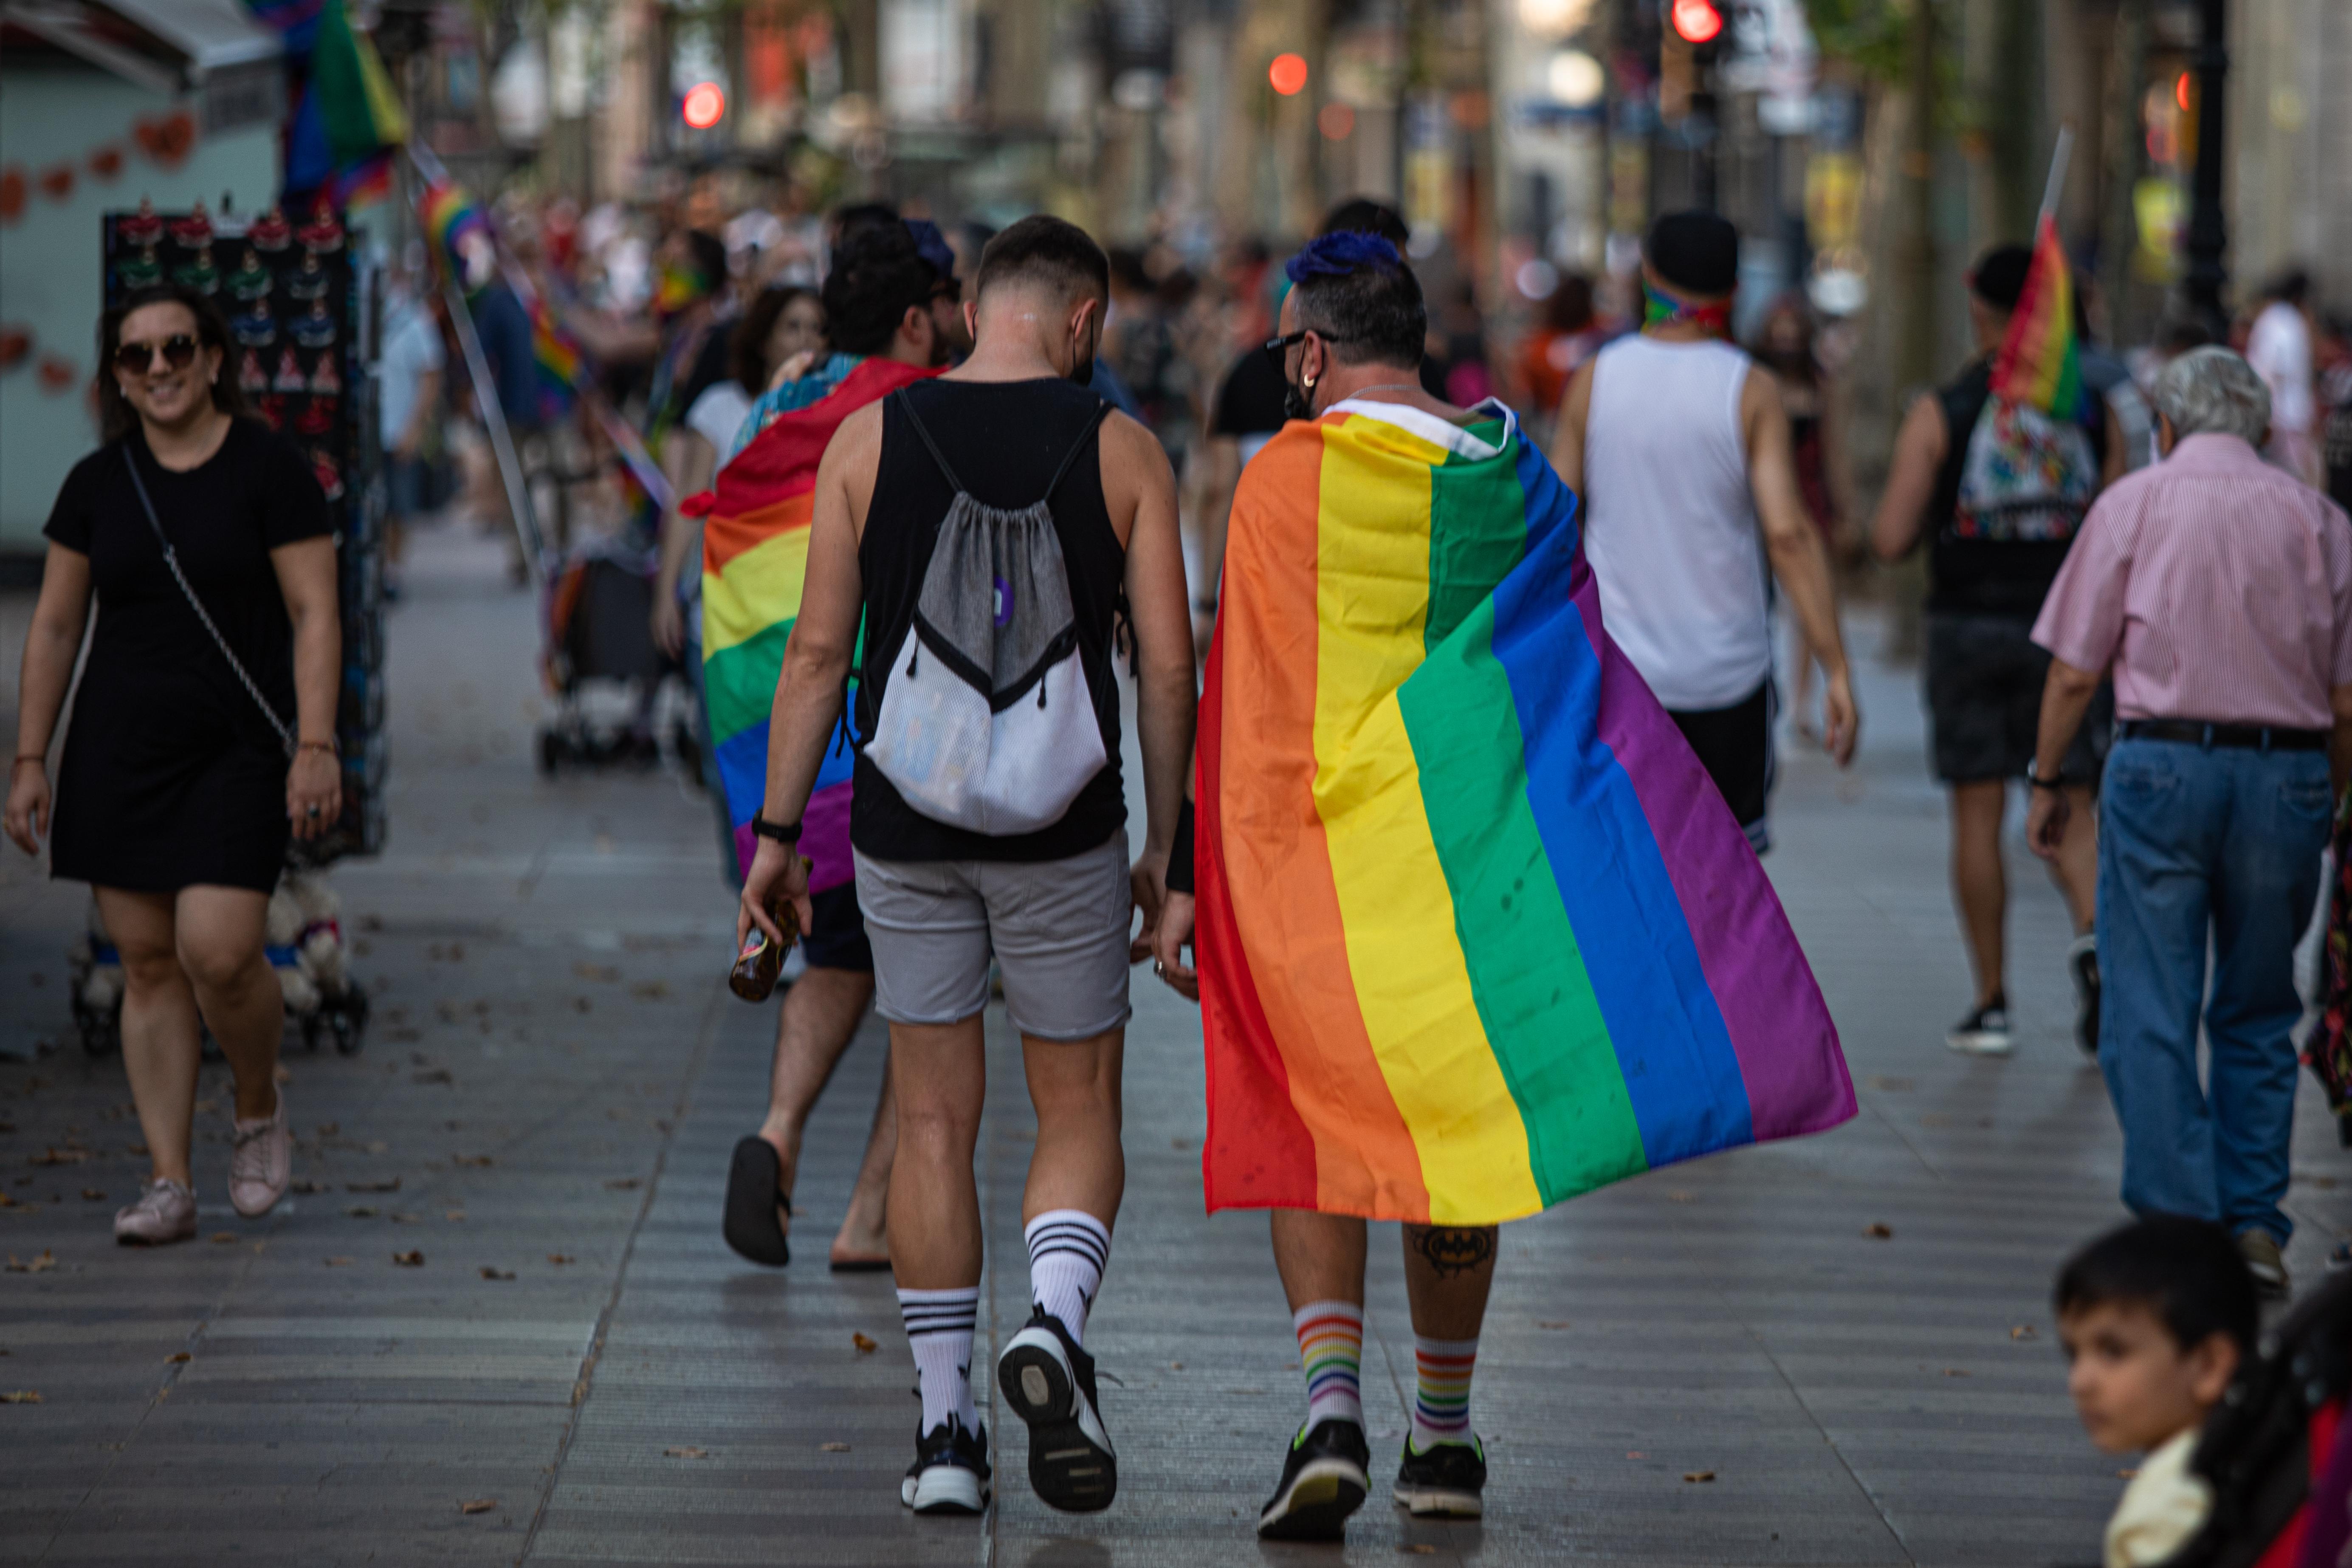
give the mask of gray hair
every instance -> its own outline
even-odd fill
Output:
[[[2158,375],[2149,398],[2157,410],[2170,421],[2177,439],[2202,432],[2232,435],[2256,445],[2263,440],[2271,422],[2271,399],[2264,383],[2241,355],[2222,346],[2210,345],[2191,350],[2170,362]]]

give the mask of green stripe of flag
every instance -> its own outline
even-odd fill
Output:
[[[1534,1179],[1546,1205],[1647,1168],[1642,1139],[1618,1063],[1527,796],[1522,738],[1507,674],[1493,654],[1494,607],[1488,596],[1398,690],[1437,853],[1448,880],[1457,931],[1480,1020],[1526,1127]]]
[[[714,746],[768,717],[772,710],[785,647],[795,617],[779,622],[708,659],[703,674]]]
[[[1525,500],[1513,463],[1474,459],[1450,452],[1445,462],[1432,471],[1430,588],[1424,627],[1424,649],[1434,650],[1517,564],[1525,551]],[[1503,423],[1484,420],[1471,432],[1491,442],[1502,438]]]

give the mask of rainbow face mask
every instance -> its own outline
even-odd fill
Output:
[[[1694,322],[1715,337],[1727,340],[1730,336],[1730,300],[1710,304],[1692,304],[1665,294],[1644,281],[1643,286],[1645,304],[1644,328],[1679,321]]]
[[[676,314],[708,297],[712,291],[709,282],[699,271],[671,263],[664,263],[660,268],[653,302],[656,314],[666,318]]]

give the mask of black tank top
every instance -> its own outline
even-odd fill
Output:
[[[898,861],[964,860],[1035,863],[1065,858],[1099,847],[1125,826],[1127,815],[1119,765],[1119,697],[1113,665],[1114,628],[1122,606],[1125,555],[1104,505],[1096,422],[1102,400],[1083,386],[1057,378],[1012,384],[921,380],[886,400],[877,478],[860,546],[865,617],[855,720],[859,736],[872,735],[897,649],[909,628],[940,528],[956,491],[898,404],[908,397],[956,477],[978,501],[1015,510],[1034,503],[1076,443],[1085,443],[1049,502],[1066,566],[1080,659],[1095,704],[1108,761],[1057,822],[1027,835],[997,837],[942,824],[916,811],[861,752],[856,764],[851,831],[854,848],[873,858]]]
[[[1958,377],[1937,391],[1947,426],[1948,452],[1937,476],[1928,515],[1935,531],[1930,545],[1927,611],[1997,615],[2031,619],[2036,616],[2071,547],[2072,541],[1995,541],[1956,538],[1953,530],[1970,438],[1990,394],[1991,356],[1974,361]],[[2090,398],[2090,411],[2083,421],[2095,463],[2105,464],[2106,437],[2103,399]]]

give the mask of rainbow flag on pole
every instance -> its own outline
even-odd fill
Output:
[[[1795,937],[1748,843],[1680,733],[1605,633],[1570,494],[1507,414],[1472,432],[1408,407],[1359,400],[1285,429],[1251,461],[1234,503],[1220,612],[1200,713],[1198,923],[1209,1092],[1208,1207],[1293,1207],[1453,1226],[1500,1223],[1648,1169],[1744,1143],[1822,1131],[1853,1116],[1856,1104],[1834,1027]]]
[[[713,489],[680,503],[685,515],[704,517],[703,653],[709,732],[725,792],[740,863],[748,870],[756,843],[749,826],[763,801],[771,712],[786,643],[797,617],[804,582],[817,464],[836,428],[851,413],[916,380],[939,374],[881,358],[861,362],[830,395],[807,407],[780,416],[719,470]],[[811,887],[817,890],[849,881],[853,874],[848,837],[853,755],[845,721],[829,747],[804,817],[801,850],[812,860]]]
[[[1990,390],[1996,396],[2036,407],[2063,420],[2081,417],[2084,394],[2075,334],[2072,273],[2052,215],[2045,212],[2039,221],[2031,267],[1991,371]]]

